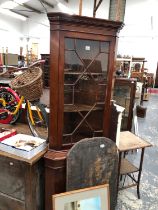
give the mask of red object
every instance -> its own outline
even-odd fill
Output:
[[[1,116],[0,116],[1,118],[0,118],[0,122],[1,124],[9,124],[12,121],[12,115],[8,113],[8,110],[7,109],[2,109],[0,110],[0,114]],[[2,118],[2,115],[3,115],[3,118]],[[2,114],[2,113],[4,113]]]
[[[9,87],[6,87],[5,88],[6,90],[11,93],[14,97],[15,101],[17,101],[17,104],[20,100],[20,97],[19,96],[14,90]],[[0,88],[3,88],[5,87],[2,87]],[[22,106],[21,105],[21,107],[22,107]]]
[[[0,110],[0,123],[3,124],[10,124],[11,120],[12,122],[13,116],[6,107],[2,107]],[[8,92],[13,95],[14,99],[14,100],[9,102],[8,105],[10,105],[10,106],[16,102],[18,104],[20,100],[20,98],[18,94],[13,90],[9,87],[0,87],[0,91],[4,89],[4,92]],[[20,107],[21,110],[22,106],[22,104]]]
[[[0,142],[8,138],[17,134],[17,131],[14,129],[7,129],[1,128],[0,133]],[[6,135],[1,136],[2,133],[3,135],[5,131],[6,133]]]

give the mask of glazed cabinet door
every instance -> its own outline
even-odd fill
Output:
[[[109,51],[109,42],[105,41],[75,38],[64,38],[64,47],[65,45],[64,54],[64,100],[63,139],[63,144],[69,144],[74,143],[84,138],[92,137],[97,136],[103,136],[103,122],[105,103],[106,94],[107,76],[108,69]]]

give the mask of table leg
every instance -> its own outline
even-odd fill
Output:
[[[137,187],[137,191],[138,199],[140,199],[140,192],[139,188],[141,176],[142,168],[143,163],[144,155],[145,148],[142,148],[140,160],[139,171],[138,176]]]
[[[118,174],[117,187],[117,192],[119,190],[119,186],[120,178],[120,174],[121,162],[122,152],[119,152],[119,157],[118,170]]]

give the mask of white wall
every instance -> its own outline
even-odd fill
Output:
[[[39,44],[39,58],[41,53],[49,53],[50,51],[50,31],[49,22],[46,14],[40,15],[42,14],[38,15],[35,15],[30,19],[27,20],[23,26],[22,30],[24,38],[24,47],[28,42],[29,47],[31,47],[31,43],[34,42],[40,43]],[[109,0],[103,0],[103,2],[101,6],[98,10],[96,14],[96,17],[107,19],[108,17]],[[83,7],[82,15],[84,16],[88,16],[92,17],[93,15],[93,1],[91,0],[83,0]],[[69,7],[68,7],[74,14],[78,14],[79,12],[79,1],[73,0],[69,0]],[[61,12],[60,8],[58,6],[54,6],[56,7],[51,11],[60,12]],[[29,42],[26,41],[26,37],[30,37]],[[67,6],[66,2],[65,5]]]
[[[34,43],[39,43],[39,48],[38,50],[39,54],[39,59],[41,53],[49,53],[50,51],[50,31],[49,22],[46,14],[45,14],[36,15],[26,21],[22,28],[23,35],[24,39],[24,48],[26,48],[27,43],[30,50],[31,46],[31,44]],[[28,38],[30,39],[27,39]]]
[[[19,55],[20,49],[20,37],[22,36],[21,27],[22,22],[13,18],[7,17],[9,16],[1,15],[0,16],[0,52],[2,52],[2,48],[4,49],[4,53],[6,51],[6,47],[8,47],[8,52],[11,53],[18,53]]]
[[[144,66],[149,69],[150,72],[155,72],[157,64],[158,58],[157,54],[158,38],[158,30],[157,26],[158,22],[158,16],[156,10],[158,7],[158,1],[156,0],[127,0],[126,5],[125,21],[125,25],[123,29],[121,31],[119,36],[120,36],[118,44],[118,54],[125,55],[144,57],[146,58],[147,62]]]
[[[150,72],[155,72],[157,64],[158,59],[157,55],[158,37],[158,17],[156,9],[158,8],[158,0],[126,0],[125,24],[124,28],[120,32],[119,36],[118,49],[118,54],[125,55],[134,56],[145,57],[148,62],[147,62],[145,67],[149,69]],[[32,42],[39,43],[39,55],[42,53],[50,53],[50,34],[49,23],[46,13],[41,15],[35,15],[31,18],[24,22],[12,18],[8,18],[4,16],[0,16],[0,29],[2,28],[4,30],[0,30],[0,52],[3,46],[5,48],[9,45],[9,52],[19,53],[20,44],[22,45],[25,51],[27,43],[30,48]],[[101,5],[96,14],[96,17],[106,19],[108,18],[109,0],[103,0]],[[83,0],[83,9],[82,16],[92,16],[93,10],[93,0]],[[78,14],[79,10],[79,0],[69,0],[69,7],[74,13]],[[59,7],[55,7],[53,11],[60,11]],[[24,38],[19,42],[20,37]],[[27,39],[29,36],[29,40]]]
[[[8,52],[11,53],[15,53],[19,54],[20,52],[20,47],[23,47],[23,53],[25,56],[26,52],[26,48],[28,44],[29,49],[31,48],[31,44],[34,43],[39,43],[39,59],[40,57],[40,53],[49,53],[50,49],[49,50],[50,42],[50,31],[48,19],[46,14],[38,15],[36,15],[30,18],[25,21],[18,20],[14,18],[0,14],[0,52],[4,51],[5,53],[8,46]]]
[[[40,15],[42,14],[38,15],[35,15],[31,18],[26,21],[24,25],[23,23],[22,32],[24,37],[23,42],[24,40],[24,49],[26,45],[27,44],[28,44],[30,49],[32,41],[33,42],[35,42],[39,43],[39,58],[41,53],[49,53],[50,51],[50,31],[49,22],[46,14]],[[99,8],[96,14],[96,17],[107,19],[108,17],[109,0],[103,0],[102,6]],[[83,0],[83,7],[82,15],[84,16],[88,16],[92,17],[93,15],[93,1],[91,0]],[[69,0],[69,7],[68,7],[74,14],[78,14],[79,12],[79,0],[76,4],[76,1],[72,0]],[[56,7],[51,11],[60,12],[61,12],[60,8],[58,6],[54,6]],[[29,41],[28,42],[26,41],[26,37],[29,37]],[[66,2],[65,5],[67,6]]]

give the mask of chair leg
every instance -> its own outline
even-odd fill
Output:
[[[138,182],[137,189],[137,194],[139,200],[140,198],[140,192],[139,188],[139,184]]]
[[[124,178],[122,186],[124,187],[125,183],[125,182],[127,175],[124,175]]]

